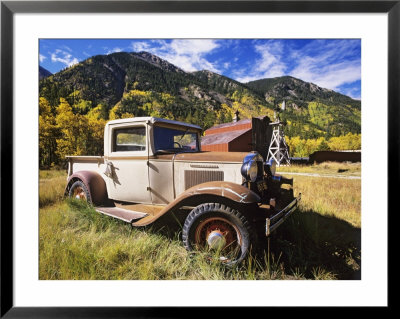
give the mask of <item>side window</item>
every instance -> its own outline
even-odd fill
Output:
[[[141,127],[136,127],[116,129],[113,130],[113,143],[112,150],[113,152],[136,151],[142,151],[146,150],[146,131],[144,126],[139,126]]]

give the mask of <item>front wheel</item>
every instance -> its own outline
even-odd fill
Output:
[[[222,204],[218,203],[206,203],[198,206],[192,210],[186,219],[183,228],[183,241],[185,248],[189,251],[197,250],[204,251],[209,251],[217,253],[221,262],[229,266],[240,263],[247,255],[249,251],[251,243],[251,229],[250,224],[244,216],[238,211]]]

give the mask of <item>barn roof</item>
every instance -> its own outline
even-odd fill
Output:
[[[217,125],[214,126],[209,129],[210,130],[222,128],[234,126],[240,125],[247,124],[252,122],[252,119],[243,119],[236,122],[232,122],[224,123]]]
[[[204,145],[222,144],[226,144],[232,141],[238,137],[251,130],[251,128],[247,128],[247,129],[225,132],[222,134],[214,134],[202,136],[201,140],[201,144]]]

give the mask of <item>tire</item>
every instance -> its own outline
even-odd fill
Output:
[[[82,181],[78,180],[73,183],[69,191],[69,197],[88,202],[90,204],[92,204],[92,202],[90,194],[86,186]]]
[[[185,248],[189,251],[197,250],[204,251],[213,251],[218,253],[219,260],[224,264],[228,266],[232,266],[241,263],[248,254],[252,243],[252,230],[250,224],[247,220],[240,212],[220,203],[206,203],[198,206],[191,211],[187,217],[184,224],[182,237]]]

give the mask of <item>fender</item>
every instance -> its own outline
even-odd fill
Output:
[[[96,205],[106,202],[108,200],[108,196],[106,184],[103,178],[98,173],[91,171],[79,171],[69,176],[67,181],[67,185],[64,192],[65,195],[68,195],[70,188],[75,181],[80,180],[84,183],[88,190],[93,204]]]
[[[172,203],[179,202],[186,198],[197,195],[213,195],[222,197],[227,198],[233,201],[244,204],[248,204],[252,203],[259,202],[261,199],[258,194],[247,188],[241,185],[232,182],[222,181],[213,181],[196,185],[188,189],[179,195]]]
[[[145,218],[132,224],[136,226],[145,226],[153,222],[157,219],[175,208],[186,206],[196,206],[202,203],[208,202],[209,198],[212,201],[218,201],[218,199],[222,201],[227,199],[236,203],[245,205],[250,204],[259,203],[261,200],[260,196],[251,190],[241,185],[235,183],[224,181],[213,181],[196,185],[188,189],[182,193],[173,201],[161,210],[159,214],[151,218]]]

